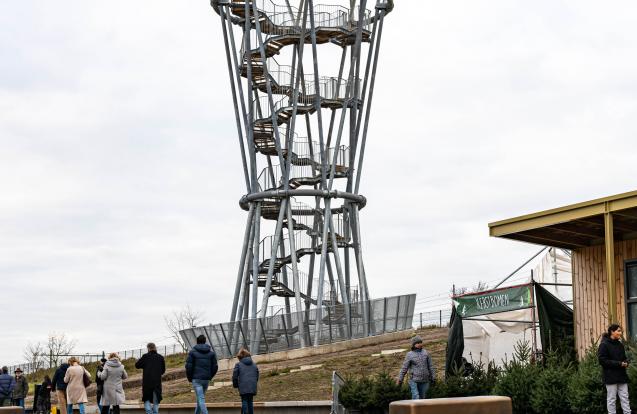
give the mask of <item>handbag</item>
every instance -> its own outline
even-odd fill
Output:
[[[86,370],[84,370],[83,377],[83,384],[85,388],[91,385],[91,380]]]

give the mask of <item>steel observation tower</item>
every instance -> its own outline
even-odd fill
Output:
[[[286,340],[292,331],[301,346],[318,345],[328,326],[331,332],[335,326],[346,337],[356,330],[369,331],[370,309],[362,304],[370,299],[362,253],[360,213],[367,200],[359,193],[384,17],[393,10],[393,1],[352,1],[339,5],[320,4],[312,0],[212,0],[211,4],[221,23],[245,183],[246,194],[240,200],[241,208],[248,211],[230,319],[244,324],[241,334],[250,336],[250,343],[259,345],[260,338],[277,335],[277,330],[258,321],[276,312],[287,315]]]

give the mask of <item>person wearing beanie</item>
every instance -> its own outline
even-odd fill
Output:
[[[411,376],[409,383],[412,395],[412,399],[424,399],[431,383],[435,381],[435,371],[430,354],[423,348],[423,340],[418,334],[411,339],[411,350],[407,354],[396,382],[401,386],[407,373],[410,372]]]

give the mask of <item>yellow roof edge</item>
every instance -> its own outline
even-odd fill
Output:
[[[566,221],[575,220],[579,217],[582,218],[598,214],[606,209],[606,203],[609,203],[609,211],[614,211],[637,207],[637,190],[595,199],[565,206],[542,211],[493,222],[488,224],[491,236],[502,236],[511,232],[509,231],[494,231],[499,227],[510,227],[510,230],[516,230],[516,226],[508,226],[510,225],[523,222],[536,223],[529,228],[534,228],[543,227],[555,221],[553,224]],[[550,216],[554,216],[555,220],[551,220]]]

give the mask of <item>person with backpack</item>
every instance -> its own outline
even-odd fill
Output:
[[[13,405],[22,407],[24,410],[25,406],[25,400],[28,394],[29,388],[28,382],[26,378],[23,374],[23,370],[19,367],[15,369],[15,387],[13,391]]]
[[[411,377],[409,381],[412,397],[413,400],[426,398],[426,394],[430,384],[434,382],[435,378],[435,371],[430,354],[423,348],[423,341],[421,337],[417,335],[411,339],[411,351],[407,353],[396,384],[401,385],[408,371],[411,371]]]
[[[66,391],[67,385],[64,381],[65,374],[70,365],[67,363],[62,363],[56,370],[52,379],[52,391],[55,391],[57,399],[57,406],[60,414],[67,414],[67,408]]]
[[[128,375],[117,354],[118,353],[111,353],[107,361],[104,365],[104,369],[98,374],[100,379],[104,381],[102,397],[100,402],[101,406],[101,414],[107,414],[111,407],[114,414],[120,414],[120,405],[124,404],[125,400],[125,395],[123,387],[123,380],[127,379]]]
[[[0,379],[0,407],[6,406],[10,406],[14,388],[15,388],[15,381],[14,377],[10,375],[7,367],[3,366],[1,370]]]
[[[208,414],[205,398],[205,394],[212,379],[216,374],[218,370],[218,366],[216,354],[206,342],[206,338],[203,334],[197,337],[197,343],[189,353],[185,364],[187,379],[191,382],[196,395],[197,401],[195,414]]]
[[[146,414],[158,414],[159,404],[162,399],[162,376],[166,370],[164,357],[157,352],[156,345],[152,342],[147,344],[147,351],[135,364],[135,368],[143,370],[142,381],[142,399]]]
[[[257,392],[257,385],[259,378],[259,370],[257,366],[252,360],[250,352],[243,347],[236,356],[240,360],[235,365],[232,378],[233,387],[238,389],[242,402],[242,414],[254,414],[253,399]]]
[[[90,385],[91,377],[90,373],[82,366],[76,357],[72,357],[68,359],[69,366],[64,377],[64,381],[67,385],[66,391],[67,407],[68,414],[73,414],[73,405],[77,403],[80,414],[85,414],[85,405],[88,401],[86,390],[86,386]]]
[[[607,391],[607,409],[609,414],[616,414],[616,398],[619,393],[621,407],[624,414],[631,414],[628,390],[628,381],[627,368],[629,363],[624,346],[621,340],[623,333],[621,326],[617,324],[611,324],[608,328],[606,333],[602,337],[598,350],[598,358],[599,362],[602,367],[603,381]]]

